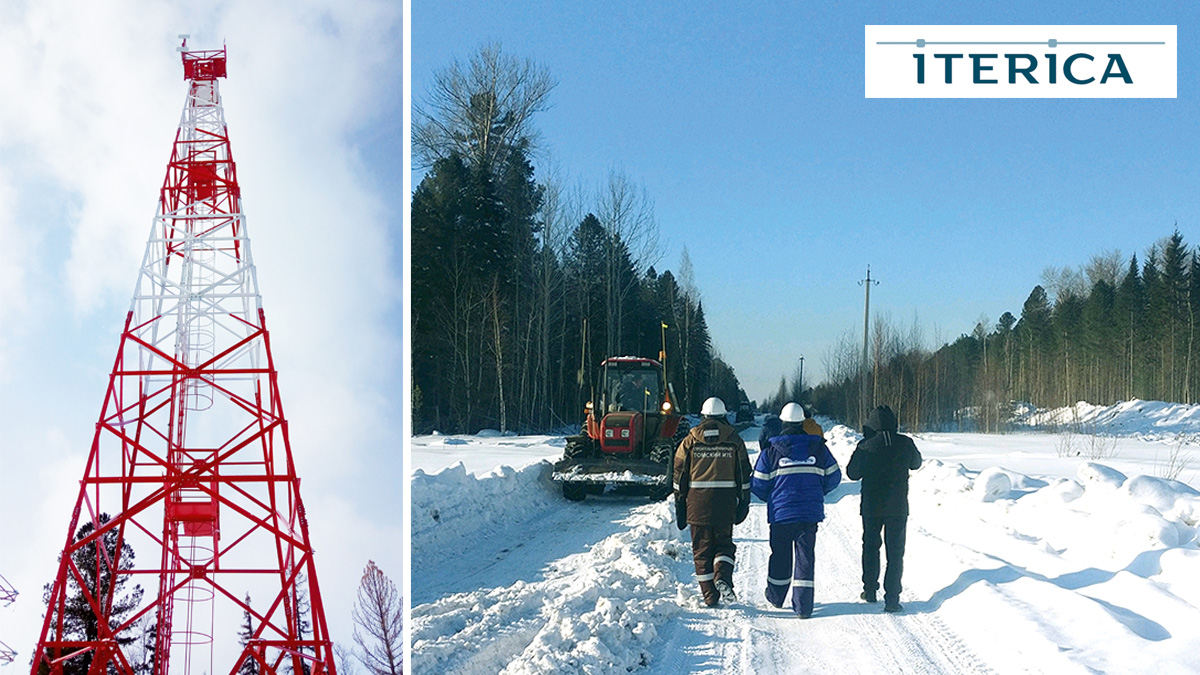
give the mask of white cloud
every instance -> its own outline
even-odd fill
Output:
[[[5,326],[17,316],[26,306],[24,299],[27,273],[24,261],[29,255],[30,245],[26,233],[20,226],[16,207],[17,191],[12,187],[11,180],[4,166],[0,165],[0,326]],[[3,356],[5,332],[0,331],[0,382],[5,371]]]

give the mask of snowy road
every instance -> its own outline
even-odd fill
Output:
[[[827,518],[817,535],[816,612],[808,621],[769,606],[762,597],[769,552],[765,505],[755,502],[749,520],[736,528],[738,604],[713,610],[702,606],[693,577],[688,535],[675,529],[672,501],[651,503],[642,498],[589,497],[583,504],[563,501],[542,458],[557,454],[559,439],[544,437],[434,439],[415,442],[427,467],[437,463],[435,445],[491,461],[510,451],[513,468],[459,467],[413,476],[412,667],[413,673],[504,674],[567,673],[983,673],[1200,672],[1192,653],[1200,640],[1200,552],[1196,542],[1200,515],[1200,493],[1187,485],[1138,472],[1151,470],[1164,442],[1130,437],[1103,463],[1056,456],[1054,434],[1014,434],[1006,437],[944,434],[918,438],[927,460],[913,475],[902,615],[889,615],[860,601],[858,483],[846,482],[827,498]],[[827,433],[833,453],[844,467],[857,437],[850,430],[836,426]]]
[[[812,618],[802,621],[787,609],[774,609],[762,597],[769,553],[765,504],[755,503],[749,520],[738,528],[738,568],[734,579],[742,599],[734,608],[696,611],[680,619],[679,626],[670,632],[656,658],[654,672],[687,673],[798,673],[834,670],[840,673],[926,673],[963,674],[992,672],[935,614],[922,612],[919,604],[906,599],[906,614],[885,615],[881,603],[869,605],[860,600],[859,562],[861,530],[858,525],[857,483],[842,486],[830,497],[838,501],[827,506],[827,519],[820,527],[817,538],[816,607]]]
[[[936,616],[912,601],[905,616],[884,615],[881,604],[868,605],[860,601],[857,484],[850,482],[831,495],[827,518],[818,535],[817,606],[813,618],[802,622],[789,611],[772,608],[761,598],[769,552],[765,504],[755,502],[749,520],[737,528],[738,564],[735,581],[742,598],[734,607],[713,610],[700,606],[692,580],[689,541],[672,526],[670,502],[651,504],[639,499],[591,498],[580,504],[564,502],[478,540],[428,565],[414,561],[414,620],[416,637],[437,636],[417,645],[414,656],[416,672],[489,673],[577,672],[588,672],[616,654],[623,666],[647,664],[656,673],[787,673],[812,671],[834,662],[843,673],[988,673],[976,655]],[[622,656],[618,639],[604,649],[583,649],[573,662],[559,660],[591,635],[655,615],[654,608],[630,611],[639,600],[656,608],[665,622],[651,621],[658,639]],[[651,552],[637,551],[636,542],[647,538],[636,531],[647,526],[669,549],[670,575],[660,574],[658,588],[644,587],[643,578],[662,560],[646,560]],[[601,597],[614,602],[612,621],[582,615],[603,610]],[[573,613],[582,617],[576,628],[571,625]],[[633,542],[633,556],[621,551]]]

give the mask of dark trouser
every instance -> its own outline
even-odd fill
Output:
[[[710,606],[717,604],[719,596],[714,584],[715,579],[724,579],[732,588],[736,546],[733,541],[733,524],[713,526],[690,524],[695,572],[705,603]]]
[[[880,560],[880,545],[885,545],[887,564],[883,584],[886,603],[894,603],[899,601],[906,535],[906,516],[896,517],[876,517],[863,515],[862,519],[863,523],[863,544],[862,561],[864,589],[869,596],[875,594],[879,584]]]
[[[771,523],[770,528],[770,541],[771,553],[768,563],[768,581],[766,594],[768,601],[777,606],[782,606],[789,586],[792,590],[792,607],[795,612],[806,616],[812,614],[814,601],[815,539],[818,527],[817,523]]]

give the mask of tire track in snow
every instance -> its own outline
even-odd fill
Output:
[[[882,603],[866,604],[857,597],[861,591],[861,520],[858,514],[859,497],[853,494],[827,506],[827,518],[821,532],[831,539],[823,550],[837,572],[825,578],[831,577],[833,598],[848,603],[856,612],[851,615],[856,631],[869,646],[868,653],[891,656],[894,661],[886,672],[941,673],[993,673],[971,649],[933,613],[903,613],[891,616],[882,611]],[[912,597],[902,591],[901,602],[912,601]],[[886,566],[886,555],[881,549],[881,566]],[[906,556],[906,562],[912,563],[912,554]]]

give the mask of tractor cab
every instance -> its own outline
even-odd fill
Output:
[[[657,369],[647,367],[640,362],[628,363],[617,362],[604,367],[605,385],[604,389],[610,402],[606,412],[628,411],[649,412],[657,412],[663,401],[660,374]]]
[[[647,451],[645,440],[658,437],[664,421],[673,409],[668,389],[663,386],[663,368],[656,360],[634,357],[621,357],[606,359],[601,365],[599,399],[595,404],[589,403],[587,422],[589,436],[598,441],[602,452],[641,455]]]
[[[676,447],[688,430],[688,425],[676,411],[672,388],[666,383],[662,364],[654,359],[626,356],[605,359],[601,364],[595,389],[585,407],[586,417],[580,435],[567,437],[563,459],[554,465],[553,480],[562,481],[564,496],[572,500],[582,500],[589,490],[597,490],[606,486],[625,486],[640,487],[659,497],[670,494],[670,465]]]

